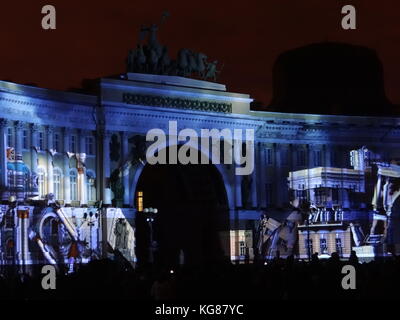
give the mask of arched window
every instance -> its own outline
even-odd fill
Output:
[[[53,187],[55,199],[60,200],[61,198],[61,170],[58,168],[54,168],[53,175]]]
[[[45,172],[43,168],[38,168],[38,174],[37,172],[38,178],[38,185],[39,197],[44,198],[45,194]]]
[[[78,200],[77,189],[77,174],[76,170],[71,170],[70,173],[70,196],[72,201],[76,201]]]
[[[89,170],[88,169],[86,176],[87,174],[86,185],[87,201],[95,201],[96,197],[95,180],[95,175],[93,171]]]

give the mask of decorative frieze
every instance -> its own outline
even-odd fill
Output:
[[[163,107],[190,110],[202,111],[209,112],[228,113],[232,113],[232,104],[228,103],[223,103],[212,101],[197,100],[166,97],[147,95],[143,95],[127,93],[123,93],[122,98],[123,102],[129,104]]]

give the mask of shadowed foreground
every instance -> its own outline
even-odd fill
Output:
[[[0,291],[2,299],[22,299],[26,300],[61,299],[121,299],[154,301],[155,300],[204,301],[239,301],[281,299],[372,299],[394,299],[398,296],[393,294],[400,284],[400,258],[395,258],[388,260],[371,262],[367,264],[359,264],[356,259],[349,262],[343,262],[333,258],[321,262],[317,258],[310,262],[298,262],[288,258],[287,260],[275,259],[267,265],[250,264],[246,265],[215,265],[204,268],[190,268],[183,267],[173,272],[157,271],[152,272],[129,269],[111,260],[98,260],[80,268],[76,273],[66,276],[57,276],[57,290],[42,290],[41,285],[41,278],[19,277],[0,278]],[[344,264],[353,264],[357,271],[357,290],[343,290],[341,286],[342,277],[341,270]]]

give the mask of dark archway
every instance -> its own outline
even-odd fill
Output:
[[[154,239],[158,244],[158,249],[154,259],[157,265],[171,268],[179,262],[180,251],[183,250],[185,263],[199,265],[219,261],[229,256],[229,213],[226,193],[222,177],[214,165],[183,165],[179,164],[151,165],[147,164],[144,168],[139,179],[135,192],[143,191],[143,208],[150,207],[157,208],[158,212],[154,225]],[[142,264],[148,260],[149,228],[143,213],[138,212],[136,218],[136,238],[138,262]]]

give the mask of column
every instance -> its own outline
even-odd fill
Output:
[[[324,151],[325,163],[325,167],[330,167],[332,166],[331,159],[331,151],[332,153],[331,146],[329,145],[324,145]]]
[[[22,122],[21,121],[17,121],[15,124],[15,151],[16,159],[18,159],[20,157],[16,155],[22,155],[22,150],[23,128],[24,126]]]
[[[85,131],[81,130],[79,133],[79,142],[78,167],[78,171],[79,197],[81,205],[87,205],[86,183],[87,183],[85,164],[86,156],[85,134]]]
[[[24,272],[25,266],[30,263],[31,258],[28,245],[29,245],[28,229],[29,221],[29,209],[18,210],[18,206],[15,210],[17,211],[17,215],[16,236],[16,257],[22,269],[22,272]]]
[[[267,157],[265,145],[261,144],[260,149],[259,156],[259,160],[260,168],[259,175],[260,195],[259,200],[260,198],[260,205],[263,209],[267,206],[266,199],[266,182],[267,170],[266,157]]]
[[[31,168],[32,182],[33,180],[32,187],[32,195],[34,196],[38,196],[37,174],[38,166],[38,155],[37,151],[38,141],[38,134],[39,126],[35,124],[32,124],[31,127]]]
[[[259,155],[259,148],[260,150],[258,143],[254,143],[254,156],[253,154],[254,167],[253,171],[251,174],[251,203],[253,208],[257,208],[258,206],[258,201],[257,192],[258,192],[257,188],[257,184],[258,164],[257,166]]]
[[[291,144],[290,147],[290,163],[291,171],[296,171],[297,165],[297,148],[295,144]]]
[[[7,161],[6,146],[7,148],[6,140],[7,136],[6,129],[7,121],[4,119],[0,119],[0,153],[1,151],[0,158],[0,169],[1,173],[0,182],[0,200],[4,200],[7,199],[7,194],[6,196],[8,182],[7,179]]]
[[[314,185],[311,184],[310,171],[310,169],[314,168],[314,148],[315,146],[311,144],[307,144],[306,147],[306,156],[307,176],[307,181],[306,185],[307,199],[308,201],[312,202],[314,191]]]
[[[54,128],[50,126],[49,125],[46,129],[47,141],[47,193],[50,194],[50,193],[54,194],[54,183],[53,178],[54,180],[53,156],[52,152],[53,146],[53,136]]]
[[[101,155],[103,158],[103,168],[102,166],[103,174],[103,199],[104,205],[111,205],[111,197],[110,176],[110,144],[111,134],[108,130],[103,135],[103,154]]]
[[[286,177],[283,177],[282,174],[281,165],[282,161],[281,156],[281,149],[279,145],[275,143],[273,149],[275,155],[274,159],[275,175],[275,186],[274,190],[276,202],[275,205],[276,207],[281,208],[283,207],[283,192],[285,192],[284,188],[283,183],[284,182]]]
[[[242,207],[242,199],[241,186],[242,176],[236,174],[236,167],[239,167],[240,165],[235,164],[235,170],[234,168],[233,173],[235,176],[235,206],[238,207]]]
[[[24,126],[22,122],[19,121],[15,123],[15,158],[18,162],[16,164],[16,169],[17,173],[15,177],[16,180],[14,186],[15,184],[16,190],[16,195],[17,199],[21,201],[24,200],[25,196],[24,192],[25,188],[25,177],[23,172],[22,161],[22,146],[23,132],[23,128]]]
[[[121,141],[122,151],[121,155],[122,161],[121,166],[124,191],[123,200],[123,206],[125,207],[129,207],[129,200],[130,192],[129,177],[130,169],[128,165],[129,155],[129,146],[128,133],[126,132],[121,132]]]
[[[63,128],[63,149],[64,153],[63,160],[63,171],[64,169],[63,177],[63,183],[64,205],[70,205],[71,203],[70,188],[70,173],[69,175],[70,166],[69,162],[70,162],[68,154],[69,150],[69,148],[70,130],[67,128]]]

